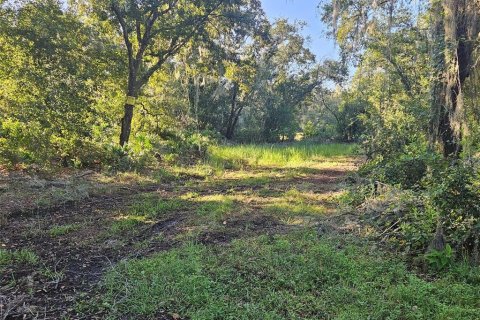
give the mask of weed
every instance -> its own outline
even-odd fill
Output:
[[[443,270],[453,263],[454,255],[454,254],[453,250],[449,244],[447,244],[445,248],[441,251],[437,250],[433,250],[425,254],[425,258],[431,268],[437,271],[439,271]]]
[[[45,267],[40,270],[40,274],[47,278],[51,281],[57,283],[64,279],[65,275],[66,274],[62,271],[57,271],[56,269],[52,269],[47,267]]]

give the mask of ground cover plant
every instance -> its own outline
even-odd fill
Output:
[[[188,243],[179,248],[144,259],[133,260],[122,263],[108,273],[104,284],[106,292],[103,303],[111,317],[153,318],[157,315],[167,311],[193,319],[359,319],[363,318],[380,319],[474,319],[478,317],[479,300],[478,278],[472,282],[453,272],[433,281],[428,281],[409,272],[406,265],[393,257],[371,250],[371,243],[360,243],[347,237],[328,237],[320,239],[315,229],[285,235],[263,236],[237,240],[225,246],[210,246]]]

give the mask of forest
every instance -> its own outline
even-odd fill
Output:
[[[314,10],[323,28],[316,33],[335,42],[337,58],[320,58],[313,50],[303,21],[268,16],[264,0],[0,0],[0,319],[201,319],[478,319],[480,314],[480,49],[480,0],[290,0]]]

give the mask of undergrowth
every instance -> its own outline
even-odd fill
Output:
[[[434,281],[428,282],[409,272],[403,262],[377,250],[373,251],[369,243],[347,238],[337,238],[320,239],[313,230],[278,236],[264,236],[237,240],[227,246],[208,246],[190,243],[179,248],[144,259],[127,261],[119,265],[107,275],[104,284],[105,294],[100,304],[110,318],[125,317],[151,319],[162,313],[177,314],[190,319],[402,319],[477,319],[480,308],[479,276],[469,269],[459,269],[442,275]]]

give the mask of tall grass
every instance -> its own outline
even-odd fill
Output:
[[[304,165],[309,162],[329,159],[330,160],[352,156],[358,150],[357,145],[351,144],[343,144],[339,143],[331,144],[295,143],[293,144],[259,144],[237,145],[225,145],[210,147],[207,160],[209,165],[219,168],[236,168],[244,166],[277,167],[292,167]]]

